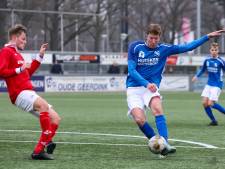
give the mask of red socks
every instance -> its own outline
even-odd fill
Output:
[[[44,150],[45,145],[50,141],[51,141],[53,131],[52,133],[51,128],[51,121],[49,115],[49,113],[47,112],[41,112],[40,115],[40,124],[42,131],[41,137],[40,137],[39,141],[34,150],[34,153],[37,154]],[[56,129],[55,131],[54,129],[54,135],[55,133]]]
[[[52,123],[51,126],[51,130],[52,134],[51,135],[51,140],[55,135],[56,131],[58,128],[58,124]]]
[[[40,138],[37,145],[36,146],[34,150],[34,153],[37,154],[43,151],[46,145],[51,141],[52,141],[52,139],[55,135],[56,131],[58,128],[58,124],[52,123],[51,125],[51,120],[48,112],[41,112],[40,115],[40,124],[42,131]]]

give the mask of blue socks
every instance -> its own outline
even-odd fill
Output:
[[[212,112],[211,107],[215,109],[224,114],[225,114],[225,108],[220,105],[221,104],[215,103],[214,102],[214,106],[213,104],[210,108],[210,106],[206,107],[204,107],[206,113],[211,120],[213,122],[217,122]]]
[[[216,122],[216,120],[214,116],[210,107],[209,105],[208,107],[204,107],[206,113],[211,120],[212,122]]]
[[[149,139],[154,136],[155,136],[155,133],[153,129],[148,123],[149,122],[145,122],[143,126],[139,126],[140,129],[148,139]]]
[[[225,114],[225,108],[220,105],[221,104],[215,103],[213,103],[215,104],[211,107],[219,111],[224,114]]]
[[[165,115],[160,115],[155,117],[156,126],[158,130],[159,135],[162,136],[167,140],[168,140],[168,134],[166,120],[164,116]]]
[[[164,116],[165,115],[158,115],[160,116],[156,116],[155,119],[156,125],[159,135],[164,137],[167,141],[168,139],[168,134],[166,120]],[[151,137],[155,136],[155,133],[153,129],[148,123],[149,122],[145,122],[143,126],[139,126],[140,129],[149,140]]]

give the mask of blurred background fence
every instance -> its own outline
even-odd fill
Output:
[[[224,28],[225,24],[225,0],[141,0],[137,1],[127,0],[121,0],[119,1],[111,0],[39,0],[1,0],[0,5],[0,18],[1,22],[0,33],[0,46],[3,46],[7,41],[7,30],[12,26],[18,23],[25,25],[28,29],[28,43],[26,49],[23,53],[24,58],[28,62],[35,57],[42,42],[49,42],[49,48],[44,61],[36,75],[45,76],[55,76],[55,74],[52,70],[53,65],[59,65],[63,71],[56,76],[71,76],[75,78],[77,76],[101,76],[106,78],[116,76],[125,78],[127,73],[127,53],[129,42],[136,40],[145,39],[145,29],[149,23],[159,23],[162,27],[163,34],[160,41],[173,44],[187,43],[209,32]],[[195,89],[194,85],[190,83],[190,79],[196,72],[205,59],[209,54],[209,43],[206,43],[200,48],[191,52],[180,55],[170,56],[167,61],[167,65],[164,76],[184,78],[188,77],[187,85],[189,90]],[[210,41],[217,41],[220,45],[220,55],[224,57],[225,48],[224,41],[224,35],[220,38],[216,38]]]

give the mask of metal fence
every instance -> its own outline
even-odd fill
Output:
[[[46,32],[46,25],[48,25],[48,22],[54,22],[51,20],[46,20],[46,16],[57,17],[59,21],[58,29],[59,29],[58,33],[59,38],[57,43],[59,44],[59,49],[61,52],[66,51],[77,51],[75,52],[84,51],[95,51],[94,47],[96,40],[87,35],[87,31],[83,31],[80,35],[78,29],[82,29],[78,23],[83,19],[89,17],[90,25],[95,23],[96,17],[99,18],[104,17],[107,19],[102,24],[104,28],[99,36],[100,36],[98,43],[100,44],[98,51],[109,51],[109,28],[108,19],[106,14],[86,13],[70,12],[60,11],[47,11],[35,10],[13,9],[6,9],[0,8],[0,15],[4,15],[6,19],[6,23],[3,24],[6,30],[14,25],[18,23],[26,23],[25,26],[29,27],[28,34],[28,38],[29,42],[27,48],[31,50],[38,50],[39,48],[40,42],[47,41],[54,41],[50,37],[51,31]],[[66,37],[72,36],[72,30],[64,30],[67,28],[71,21],[74,22],[74,27],[73,25],[74,32],[78,32],[70,42],[65,46]],[[120,40],[111,43],[117,43],[117,49],[123,45]],[[30,16],[35,20],[26,21]]]

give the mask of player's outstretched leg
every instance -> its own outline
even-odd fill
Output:
[[[213,108],[224,114],[225,114],[225,108],[219,104],[218,103],[214,103],[212,106],[212,108]]]
[[[53,160],[53,157],[52,157],[44,151],[45,146],[50,142],[51,138],[51,133],[52,135],[51,128],[51,124],[49,114],[48,112],[41,112],[40,115],[39,119],[40,121],[40,125],[42,129],[41,137],[40,138],[35,148],[33,153],[31,155],[32,159],[38,160]]]
[[[169,146],[168,139],[168,131],[166,121],[166,119],[164,115],[158,115],[160,116],[155,116],[155,120],[156,124],[159,134],[159,135],[164,137],[166,141],[165,146],[166,147],[162,150],[161,155],[165,156],[170,153],[174,153],[176,152],[176,148],[170,145]]]
[[[51,118],[51,131],[50,140],[47,144],[46,146],[46,150],[48,154],[53,154],[54,151],[56,147],[56,143],[53,142],[53,139],[59,126],[60,118],[56,111],[54,109],[50,108],[49,110]]]
[[[164,137],[167,142],[168,138],[168,131],[166,121],[166,119],[164,115],[157,115],[159,116],[155,116],[155,121],[158,132],[160,136],[163,136],[163,139]]]
[[[211,122],[210,121],[209,126],[214,126],[218,125],[218,123],[214,116],[210,107],[211,106],[206,106],[208,107],[204,107],[206,113],[209,118],[210,118]]]
[[[154,130],[148,122],[145,122],[143,125],[139,124],[138,123],[139,128],[144,134],[148,139],[149,139],[154,136],[155,136],[155,134]]]

